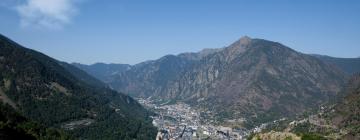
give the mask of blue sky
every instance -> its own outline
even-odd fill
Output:
[[[69,62],[78,62],[88,64],[97,62],[116,63],[126,63],[133,64],[151,59],[156,59],[164,55],[198,51],[204,48],[217,48],[227,46],[242,36],[247,35],[253,38],[260,38],[280,42],[300,52],[321,54],[339,57],[360,57],[360,1],[356,0],[231,0],[0,0],[0,33],[7,36],[25,46],[42,52],[57,59]]]

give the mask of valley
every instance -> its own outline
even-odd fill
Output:
[[[201,109],[192,108],[188,104],[179,102],[177,103],[169,104],[168,102],[160,103],[149,98],[137,98],[138,102],[140,103],[148,109],[158,114],[150,117],[153,119],[153,125],[157,127],[158,129],[157,139],[169,140],[173,139],[184,140],[211,139],[220,140],[224,139],[239,140],[246,139],[251,134],[260,132],[264,129],[269,125],[274,125],[278,124],[278,122],[286,120],[286,118],[282,118],[271,122],[264,123],[258,126],[249,129],[242,127],[233,128],[228,125],[223,125],[204,114],[214,114],[211,112],[202,112]],[[227,120],[228,124],[235,124],[234,120]],[[243,122],[247,120],[242,119]]]
[[[350,69],[349,65],[358,63],[359,59],[341,59],[331,58],[331,60],[301,53],[276,42],[259,39],[254,39],[244,36],[227,47],[216,49],[208,49],[195,53],[184,53],[177,55],[168,55],[155,60],[145,62],[134,65],[114,64],[98,64],[91,66],[76,63],[70,64],[56,60],[36,51],[22,47],[4,36],[0,36],[1,51],[0,56],[0,97],[1,101],[10,105],[26,121],[3,125],[9,127],[28,121],[41,124],[40,129],[52,129],[69,139],[76,138],[83,139],[140,139],[155,138],[159,140],[223,139],[240,140],[248,138],[290,137],[296,139],[305,137],[328,138],[341,138],[346,137],[357,138],[358,126],[357,114],[352,114],[351,110],[357,112],[358,85],[359,77],[349,78],[352,74],[358,72],[357,68]],[[340,101],[345,95],[349,101],[339,104],[348,108],[345,113],[333,106],[329,109],[323,105],[333,101]],[[319,114],[314,111],[300,118],[303,114],[320,107]],[[3,123],[10,118],[4,117]],[[350,81],[350,87],[345,85]]]
[[[289,131],[281,132],[268,132],[275,129],[296,123],[301,127],[308,122],[312,125],[324,127],[331,127],[313,115],[304,117],[298,120],[304,113],[315,110],[321,106],[338,97],[350,75],[359,71],[358,67],[352,67],[360,62],[358,58],[350,59],[330,58],[325,56],[304,54],[296,51],[280,43],[261,39],[255,39],[245,36],[226,47],[215,49],[205,49],[199,52],[191,53],[183,53],[176,55],[167,55],[158,59],[144,62],[135,65],[98,63],[93,65],[85,65],[77,63],[72,64],[101,80],[112,88],[125,93],[133,97],[146,108],[156,114],[151,116],[154,126],[158,128],[157,139],[232,139],[237,140],[249,138],[256,136],[263,137],[291,137],[298,139],[309,132],[298,132],[301,134],[294,134],[292,129],[296,130],[298,127],[287,127]]]
[[[94,0],[0,0],[0,140],[360,140],[360,17],[355,13],[360,13],[360,1],[318,0],[279,1],[255,0],[111,0],[102,1]]]
[[[348,75],[341,69],[329,62],[321,60],[314,56],[295,51],[287,46],[277,42],[244,36],[225,47],[213,49],[205,49],[201,51],[192,53],[181,53],[177,55],[167,55],[155,60],[148,61],[133,65],[115,64],[105,64],[83,65],[76,63],[72,64],[99,79],[117,91],[126,93],[130,96],[137,98],[152,98],[153,100],[174,103],[179,102],[187,104],[192,108],[196,108],[201,112],[200,116],[215,125],[227,125],[236,128],[236,127],[250,129],[265,123],[283,118],[292,117],[301,114],[307,110],[318,107],[321,104],[326,102],[330,99],[334,98],[344,85],[347,80]],[[358,60],[354,59],[349,64]]]

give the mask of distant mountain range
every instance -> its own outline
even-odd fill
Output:
[[[7,139],[21,138],[30,139],[71,139],[71,137],[82,139],[112,139],[116,140],[121,139],[144,139],[155,138],[156,132],[156,128],[152,126],[149,116],[153,113],[147,111],[135,100],[128,96],[110,89],[107,85],[72,65],[58,61],[43,54],[30,49],[25,48],[4,36],[0,35],[0,101],[8,105],[1,105],[0,116],[0,139]]]
[[[360,58],[337,58],[324,55],[312,55],[324,61],[325,62],[332,64],[336,66],[345,72],[350,75],[360,72]]]
[[[343,86],[349,74],[360,70],[355,67],[348,67],[358,62],[358,59],[340,59],[336,58],[326,59],[322,56],[317,56],[304,54],[291,49],[279,43],[260,39],[252,39],[248,37],[243,37],[227,47],[216,49],[206,49],[197,53],[184,53],[177,55],[168,55],[156,60],[148,61],[134,65],[118,68],[113,65],[98,67],[95,65],[88,66],[79,64],[74,65],[102,80],[116,90],[121,91],[135,97],[150,97],[154,99],[173,102],[182,101],[204,110],[213,112],[212,116],[219,120],[245,117],[251,122],[259,122],[272,120],[281,117],[302,113],[303,111],[316,106],[336,96]]]
[[[121,73],[131,68],[131,65],[125,64],[112,64],[98,63],[91,65],[85,65],[78,63],[73,63],[73,65],[85,71],[91,75],[101,80],[101,81],[108,82],[112,81],[112,75],[120,74]]]

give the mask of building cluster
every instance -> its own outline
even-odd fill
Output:
[[[159,129],[156,140],[195,140],[202,139],[235,140],[241,140],[245,138],[252,132],[259,132],[269,124],[263,124],[250,130],[244,129],[234,129],[229,127],[219,126],[214,125],[210,123],[203,124],[200,117],[200,113],[195,109],[184,103],[179,103],[167,105],[168,104],[158,104],[154,103],[149,99],[138,99],[139,103],[152,110],[158,115],[152,117],[153,121],[153,125]],[[270,123],[276,123],[275,121]],[[210,121],[204,121],[207,122],[212,122]]]
[[[176,139],[179,140],[205,139],[207,138],[216,139],[227,139],[236,140],[241,139],[245,136],[248,135],[248,131],[242,130],[236,130],[229,127],[217,126],[208,123],[203,125],[200,120],[200,114],[197,110],[192,108],[188,105],[184,103],[179,103],[168,105],[161,104],[157,104],[153,103],[150,99],[138,99],[139,103],[149,108],[158,114],[158,115],[152,117],[153,121],[153,125],[157,127],[159,131],[158,132],[157,139],[166,140]]]

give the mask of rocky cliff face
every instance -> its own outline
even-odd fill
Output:
[[[230,117],[248,115],[255,116],[259,114],[272,114],[273,116],[298,113],[309,107],[314,106],[326,100],[337,93],[344,82],[345,78],[342,73],[335,68],[307,55],[299,53],[278,43],[259,39],[251,39],[246,36],[223,50],[203,58],[183,74],[181,78],[173,83],[164,93],[159,93],[162,98],[174,99],[181,100],[213,110],[222,116]]]
[[[186,53],[175,56],[173,55],[166,56],[154,61],[149,61],[132,66],[132,68],[122,73],[115,76],[113,81],[109,82],[112,87],[120,91],[123,91],[134,96],[149,97],[168,100],[183,101],[204,109],[214,111],[218,117],[234,118],[248,116],[267,118],[289,115],[301,112],[307,108],[317,105],[335,95],[340,89],[346,78],[342,72],[336,68],[312,56],[297,52],[279,43],[260,39],[252,39],[248,37],[244,37],[229,46],[221,49],[207,50],[196,53]]]

